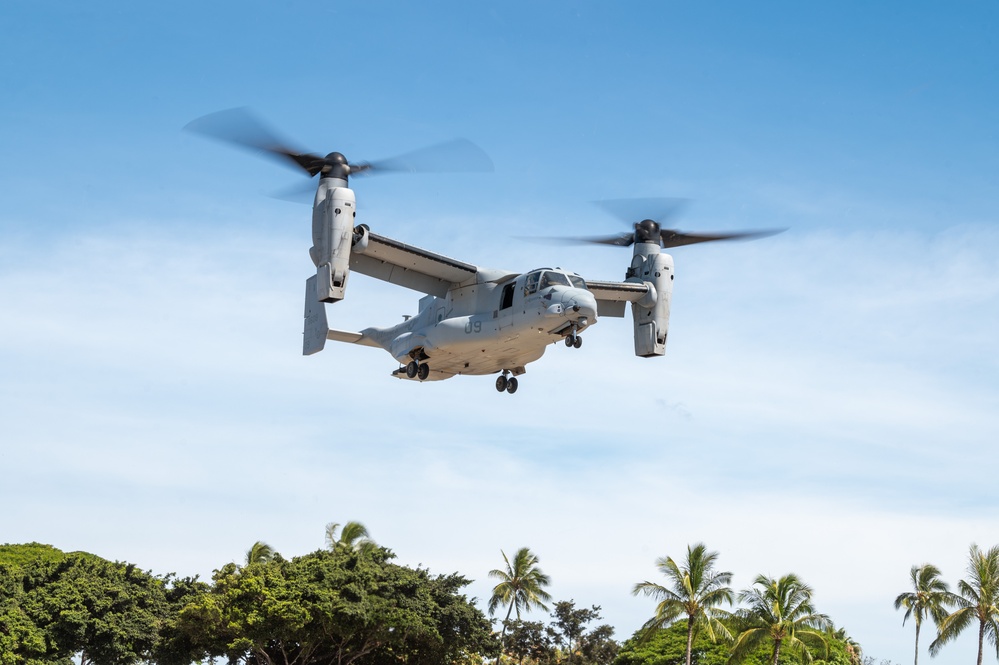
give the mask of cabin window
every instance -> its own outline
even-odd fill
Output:
[[[515,286],[515,282],[511,282],[503,287],[501,298],[500,310],[511,307],[513,303],[513,298]]]
[[[587,289],[586,283],[581,276],[575,275],[569,275],[569,279],[573,287],[581,289]]]

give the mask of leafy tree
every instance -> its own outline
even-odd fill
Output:
[[[205,649],[193,643],[178,625],[181,610],[188,605],[195,603],[210,590],[210,586],[194,577],[176,578],[171,574],[164,577],[165,597],[166,604],[164,616],[159,625],[159,637],[153,649],[153,661],[159,665],[188,665],[193,662],[201,662],[206,660],[208,655]]]
[[[967,571],[969,579],[959,581],[957,587],[959,594],[954,596],[954,603],[959,607],[943,619],[939,625],[938,637],[930,644],[930,655],[936,655],[943,645],[953,640],[977,619],[979,624],[978,639],[978,655],[977,664],[981,665],[985,638],[996,648],[997,657],[999,657],[999,546],[994,547],[983,553],[976,544],[972,544],[969,553],[969,561]]]
[[[740,592],[738,599],[749,606],[736,612],[740,632],[733,646],[730,662],[740,663],[748,653],[762,643],[772,643],[771,664],[778,665],[782,649],[796,652],[807,664],[813,661],[811,649],[821,647],[828,657],[828,641],[822,631],[831,624],[825,615],[816,613],[811,601],[813,590],[802,582],[792,573],[775,580],[762,575],[757,577],[752,588]]]
[[[605,624],[592,628],[587,625],[600,619],[599,607],[585,608],[576,608],[573,600],[557,602],[550,616],[551,621],[547,626],[542,622],[521,621],[514,619],[506,622],[508,632],[505,652],[519,663],[528,660],[535,665],[609,665],[616,656],[619,646],[613,639],[614,628]]]
[[[0,665],[19,665],[24,662],[45,657],[48,652],[44,633],[22,608],[24,594],[20,578],[11,565],[0,564]]]
[[[954,603],[954,598],[945,582],[941,579],[939,569],[929,563],[921,566],[913,566],[910,571],[912,590],[901,594],[895,599],[894,606],[896,610],[906,608],[903,624],[912,616],[915,624],[915,651],[914,664],[918,665],[920,631],[923,620],[928,617],[938,626],[947,615],[947,607]]]
[[[548,629],[552,644],[559,649],[566,664],[589,665],[600,665],[612,661],[618,649],[617,643],[612,639],[613,628],[608,625],[601,625],[591,631],[587,629],[587,624],[600,620],[600,606],[593,606],[589,609],[575,607],[574,600],[557,602],[551,615],[553,620]]]
[[[544,623],[539,621],[532,622],[516,620],[505,622],[508,631],[506,647],[506,652],[520,663],[527,659],[537,664],[546,664],[556,661],[555,650],[550,633]]]
[[[676,622],[650,635],[641,628],[622,645],[613,665],[685,665],[687,657],[687,626],[685,622]],[[721,642],[712,640],[703,632],[694,635],[691,651],[691,660],[694,665],[725,665],[729,655],[729,648]],[[756,663],[749,659],[747,665],[762,665],[762,661]]]
[[[728,628],[718,619],[727,614],[717,608],[723,603],[732,604],[733,592],[728,585],[733,575],[729,572],[715,572],[714,566],[718,556],[718,552],[708,552],[704,543],[688,546],[686,559],[679,565],[671,557],[661,557],[655,564],[667,579],[668,587],[649,581],[636,584],[632,594],[643,594],[659,600],[654,616],[642,626],[642,639],[646,639],[682,618],[686,618],[687,639],[686,656],[686,665],[691,665],[694,638],[699,629],[704,629],[713,642],[719,637],[726,640],[732,639]]]
[[[678,622],[648,638],[643,637],[641,629],[623,644],[613,665],[684,665],[686,657],[686,627],[684,622]],[[726,665],[729,661],[731,651],[729,646],[719,642],[712,642],[706,634],[700,633],[694,637],[692,657],[693,665]],[[826,635],[829,645],[829,655],[823,660],[815,660],[812,665],[861,665],[861,659],[851,660],[849,644],[855,644],[843,630],[830,628]],[[772,644],[762,641],[742,657],[741,665],[772,665]],[[804,654],[782,650],[780,661],[781,665],[806,665]],[[722,618],[732,632],[737,632],[737,617]]]
[[[214,573],[212,590],[181,610],[178,625],[190,644],[210,657],[226,657],[230,663],[289,665],[328,663],[335,665],[376,665],[403,662],[413,665],[462,663],[492,647],[488,621],[460,592],[469,582],[459,575],[433,577],[426,571],[391,564],[391,551],[375,546],[366,553],[345,549],[336,552],[322,551],[288,560],[276,558],[261,564],[242,568],[230,563]]]
[[[495,569],[488,572],[489,577],[500,580],[493,589],[493,594],[488,604],[488,611],[491,616],[500,604],[508,607],[500,640],[500,648],[502,652],[508,622],[513,611],[518,621],[521,619],[521,609],[528,611],[535,607],[548,611],[547,607],[544,603],[551,600],[551,596],[543,589],[550,584],[550,578],[540,570],[538,557],[524,546],[515,552],[512,563],[501,549],[505,564],[505,569]]]
[[[4,561],[0,597],[0,633],[6,659],[12,654],[15,662],[69,663],[74,654],[82,665],[129,665],[148,658],[157,640],[157,631],[165,611],[163,581],[129,564],[113,563],[87,553],[64,554],[53,548],[32,543],[26,546],[4,546]]]

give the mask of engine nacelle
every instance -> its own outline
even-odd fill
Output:
[[[356,210],[355,196],[344,180],[333,178],[323,178],[318,186],[313,209],[313,246],[310,250],[310,255],[317,268],[316,296],[320,302],[336,302],[343,299],[349,275],[349,264]]]
[[[635,243],[633,260],[625,281],[645,283],[650,289],[643,299],[632,303],[635,349],[636,355],[642,357],[663,356],[665,352],[668,330],[674,271],[672,256],[662,253],[658,243]]]

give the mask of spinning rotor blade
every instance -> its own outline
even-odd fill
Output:
[[[482,149],[465,139],[457,139],[431,146],[389,159],[367,162],[350,162],[339,152],[330,152],[325,157],[291,148],[272,130],[245,108],[235,108],[206,115],[191,122],[184,129],[209,137],[276,157],[285,162],[289,161],[312,176],[322,173],[345,179],[351,175],[396,172],[422,172],[427,173],[493,171],[492,161]]]
[[[183,129],[240,147],[269,154],[285,162],[289,161],[313,176],[320,172],[325,160],[320,156],[298,151],[287,146],[283,140],[272,130],[245,108],[235,108],[221,111],[197,118],[186,125]]]
[[[776,235],[787,229],[775,229],[722,234],[700,234],[686,233],[670,229],[661,229],[662,247],[669,248],[714,241],[733,240],[751,240]]]
[[[687,199],[667,198],[639,198],[596,201],[594,203],[621,220],[633,226],[635,231],[606,236],[565,238],[564,241],[590,243],[626,247],[638,242],[659,242],[664,249],[706,242],[726,240],[748,240],[770,236],[781,232],[786,229],[760,230],[710,234],[687,233],[674,229],[663,229],[661,223],[678,216],[687,203]],[[653,212],[653,216],[643,217],[649,212]]]
[[[494,168],[493,162],[481,148],[466,139],[456,139],[420,149],[392,158],[352,165],[352,174],[390,172],[433,173],[479,172],[492,172]]]

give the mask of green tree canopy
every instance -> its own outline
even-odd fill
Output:
[[[392,552],[376,546],[365,553],[351,550],[321,551],[289,560],[277,558],[243,569],[231,563],[215,572],[211,591],[182,609],[178,624],[196,656],[225,657],[232,663],[265,663],[281,665],[307,665],[311,663],[330,663],[336,665],[374,665],[403,662],[413,665],[457,663],[492,646],[488,620],[460,592],[469,582],[459,575],[433,576],[423,569],[412,569],[391,563]]]
[[[129,665],[150,657],[158,638],[158,629],[167,612],[164,582],[130,564],[114,563],[87,553],[63,554],[54,548],[30,544],[26,546],[5,546],[0,558],[7,563],[0,563],[0,637],[6,642],[3,652],[15,662],[28,662],[34,659],[48,663],[68,663],[75,655],[82,665]]]

